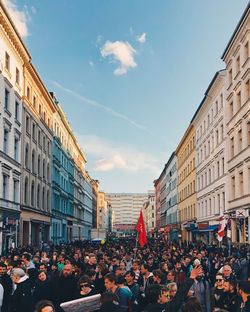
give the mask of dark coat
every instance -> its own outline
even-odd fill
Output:
[[[13,294],[11,298],[10,305],[10,312],[32,312],[32,298],[30,284],[29,286],[28,280],[26,280],[17,284],[17,287]]]
[[[46,280],[43,282],[39,280],[35,283],[33,295],[34,300],[34,304],[42,300],[51,300],[52,295],[51,292],[51,285],[50,281]]]
[[[7,273],[0,276],[0,282],[2,285],[4,290],[3,301],[1,309],[1,312],[7,312],[9,311],[9,307],[8,309],[13,288],[13,283],[9,275]]]

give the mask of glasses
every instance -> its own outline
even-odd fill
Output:
[[[80,284],[80,287],[83,288],[88,287],[88,284]]]
[[[216,281],[223,281],[223,279],[216,279]]]

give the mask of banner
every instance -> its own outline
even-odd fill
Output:
[[[136,231],[137,229],[138,235],[138,241],[141,247],[145,247],[144,246],[147,242],[146,232],[143,216],[142,211],[140,211],[140,215],[137,226]]]

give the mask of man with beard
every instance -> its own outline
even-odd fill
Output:
[[[224,300],[223,309],[228,310],[226,311],[232,312],[237,311],[238,295],[237,297],[236,285],[234,281],[232,280],[227,280],[229,281],[224,281],[223,287],[224,289]]]
[[[241,281],[243,282],[239,282],[238,287],[238,292],[241,298],[241,300],[239,304],[238,303],[238,308],[237,312],[249,312],[250,310],[250,282],[246,281]]]
[[[74,275],[73,274],[73,268],[71,264],[66,264],[61,272],[59,276],[52,280],[52,293],[53,303],[55,304],[56,310],[56,311],[60,312],[63,311],[60,307],[60,303],[70,301],[76,298],[77,288],[77,283]]]

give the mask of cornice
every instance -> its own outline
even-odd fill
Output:
[[[23,61],[25,63],[29,62],[30,59],[31,61],[31,56],[28,51],[23,42],[9,15],[3,5],[1,1],[0,4],[0,24],[4,32],[9,39],[12,45],[16,51]]]

